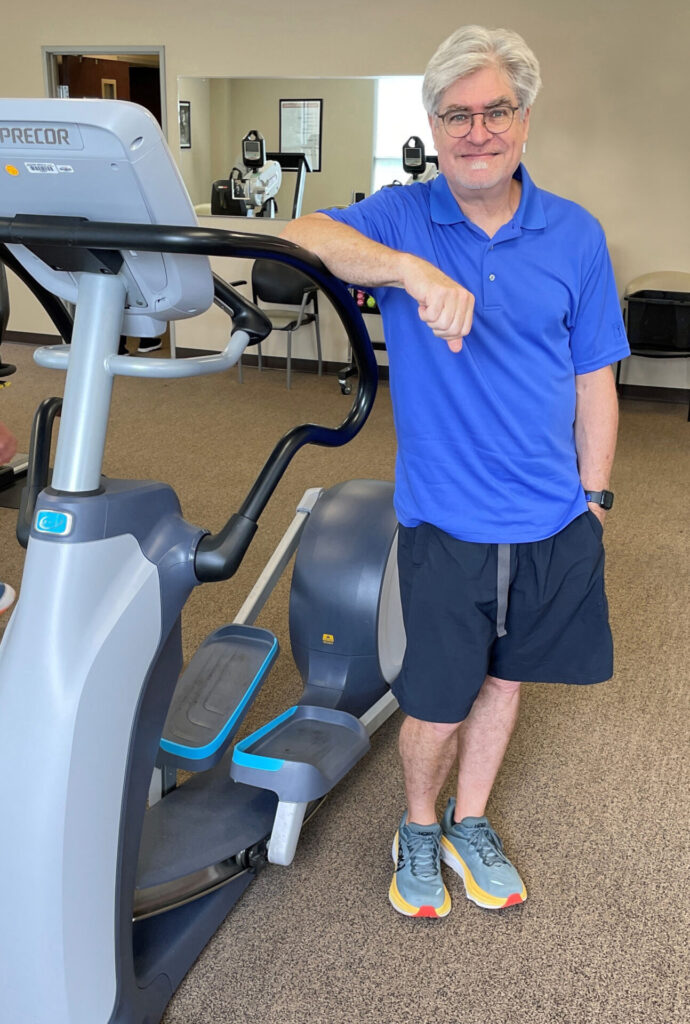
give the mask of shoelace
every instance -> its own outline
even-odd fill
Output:
[[[476,849],[485,866],[492,866],[499,863],[508,863],[507,859],[503,851],[503,846],[500,839],[489,825],[475,825],[468,839],[469,843]]]
[[[440,844],[440,837],[433,834],[421,835],[416,833],[406,832],[406,844],[409,854],[411,874],[422,880],[430,880],[437,876],[439,868]]]

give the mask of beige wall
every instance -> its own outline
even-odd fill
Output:
[[[456,0],[428,0],[422,8],[416,0],[352,0],[347,4],[316,0],[267,0],[249,9],[235,0],[200,0],[193,8],[179,0],[121,0],[115,5],[95,5],[79,0],[58,9],[50,0],[33,0],[23,17],[4,20],[0,92],[12,96],[44,94],[41,45],[165,45],[170,144],[177,155],[177,78],[186,77],[338,77],[420,73],[439,41],[462,21],[513,27],[524,35],[541,59],[544,87],[534,109],[527,162],[534,179],[542,186],[584,203],[601,219],[608,236],[620,290],[633,277],[653,269],[690,270],[690,233],[689,194],[690,144],[685,103],[690,91],[690,5],[674,0],[492,0],[471,0],[459,6]],[[676,383],[688,382],[686,361],[672,372]]]
[[[207,79],[184,79],[180,84],[179,99],[190,102],[191,126],[191,137],[192,145],[190,149],[177,149],[176,153],[179,167],[193,202],[209,202],[210,188],[206,183],[213,180],[211,168],[212,156],[212,140],[215,134],[212,129],[211,106],[211,82]]]

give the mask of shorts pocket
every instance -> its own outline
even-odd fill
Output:
[[[603,541],[603,525],[594,512],[588,509],[586,513],[589,523],[598,541]]]
[[[398,561],[401,572],[404,566],[418,567],[424,564],[427,556],[429,528],[427,524],[421,523],[415,527],[406,527],[399,523],[398,532]]]
[[[427,523],[420,523],[414,530],[414,534],[411,555],[411,560],[413,565],[418,567],[424,564],[426,560],[429,540],[429,529]]]

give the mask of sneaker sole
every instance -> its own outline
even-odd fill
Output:
[[[515,892],[504,898],[494,896],[482,889],[477,883],[468,867],[447,838],[443,835],[441,841],[441,860],[461,877],[467,898],[482,908],[495,910],[521,904],[527,900],[527,893],[524,884],[520,892]]]
[[[0,600],[0,613],[4,612],[12,606],[16,598],[16,594],[13,588],[6,584],[4,586],[4,591]]]
[[[428,905],[416,906],[406,901],[398,891],[395,873],[388,892],[390,904],[400,913],[405,916],[417,918],[439,919],[447,916],[451,909],[451,902],[450,895],[447,890],[443,904],[438,908]],[[393,862],[397,865],[398,853],[398,833],[396,832],[391,850]]]

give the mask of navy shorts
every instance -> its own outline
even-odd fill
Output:
[[[590,684],[608,680],[613,673],[613,649],[604,584],[604,554],[601,523],[591,511],[584,512],[555,536],[537,542],[503,545],[463,542],[425,522],[414,528],[399,526],[398,565],[407,646],[402,669],[392,688],[405,714],[431,722],[460,722],[467,716],[487,674],[506,680]]]

